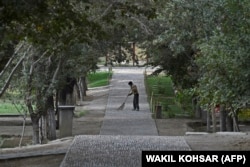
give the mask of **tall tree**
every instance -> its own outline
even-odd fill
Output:
[[[249,50],[249,23],[245,21],[249,19],[249,1],[237,1],[227,0],[220,4],[217,9],[217,12],[221,13],[222,18],[209,40],[203,41],[199,46],[202,53],[197,60],[197,62],[202,72],[202,75],[200,79],[198,88],[199,88],[201,100],[203,104],[208,104],[211,106],[218,104],[225,106],[228,113],[233,118],[235,130],[239,130],[236,117],[237,112],[240,108],[244,108],[249,101],[250,92],[249,91],[250,86],[249,81],[250,69],[248,64],[250,63]]]
[[[135,15],[151,15],[154,11],[150,9],[144,10],[141,5],[137,5],[133,0],[131,4],[126,1],[119,1],[115,2],[106,1],[102,3],[95,1],[81,1],[73,0],[69,1],[46,0],[42,1],[27,1],[27,3],[19,3],[16,1],[5,1],[2,5],[1,11],[4,19],[4,37],[5,41],[11,40],[17,43],[25,43],[25,47],[18,52],[17,57],[23,57],[22,64],[22,70],[18,77],[23,81],[21,86],[25,91],[23,96],[31,117],[33,126],[33,144],[46,142],[47,138],[52,139],[47,134],[54,134],[51,131],[49,132],[39,129],[39,120],[43,129],[47,129],[45,119],[50,113],[54,111],[53,98],[55,90],[59,90],[62,94],[72,93],[72,86],[75,84],[78,77],[83,77],[90,70],[96,68],[97,56],[96,48],[104,48],[100,45],[106,41],[110,40],[117,34],[109,33],[109,29],[104,28],[107,26],[113,30],[120,26],[112,26],[112,24],[122,18],[129,18],[127,12]],[[149,14],[144,11],[151,11]]]

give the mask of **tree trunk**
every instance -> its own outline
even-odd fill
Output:
[[[216,131],[216,117],[214,107],[212,107],[212,112],[211,110],[212,114],[212,118],[213,128],[213,133],[217,132]]]
[[[59,91],[59,101],[60,105],[74,105],[75,103],[73,96],[74,86],[76,83],[76,79],[74,78],[67,77],[66,81],[67,80],[66,84],[67,83],[64,87],[64,88]]]
[[[24,136],[26,125],[26,121],[27,115],[26,112],[23,116],[23,124],[22,128],[23,127],[22,132],[21,139],[20,137],[19,147],[21,147],[23,138]]]
[[[46,117],[47,123],[46,125],[47,129],[46,134],[47,132],[47,138],[50,140],[55,140],[56,138],[56,123],[55,119],[54,104],[54,100],[53,96],[49,96],[47,99],[46,109],[47,111]]]
[[[47,115],[47,124],[48,128],[47,132],[47,136],[49,140],[55,140],[56,138],[56,124],[55,117],[55,113],[53,109],[48,109],[47,112],[48,110]]]
[[[80,101],[83,101],[84,100],[84,96],[86,96],[87,86],[86,81],[86,77],[84,76],[85,77],[80,77],[78,84],[79,88]]]
[[[83,77],[82,78],[82,82],[83,92],[83,96],[86,96],[87,95],[86,92],[88,89],[87,85],[86,76],[85,76]]]
[[[226,131],[226,115],[225,106],[221,105],[220,110],[220,129],[221,133],[222,131]]]
[[[210,118],[210,111],[208,109],[207,114],[207,132],[210,132],[211,121]]]
[[[232,118],[228,113],[227,111],[226,122],[226,127],[227,131],[233,131],[233,119]]]
[[[40,143],[39,132],[39,121],[40,117],[39,113],[35,113],[33,109],[32,103],[30,98],[28,98],[32,96],[31,95],[32,90],[30,85],[29,84],[27,91],[27,96],[25,100],[26,100],[25,102],[29,112],[31,118],[33,130],[33,136],[32,143],[34,144],[38,144]],[[32,82],[28,82],[26,83],[30,83]]]
[[[232,111],[234,112],[233,115],[233,130],[237,132],[241,131],[240,130],[238,123],[237,110],[236,112]]]
[[[40,137],[39,135],[40,139],[40,143],[42,144],[46,144],[47,142],[47,126],[46,126],[47,124],[46,115],[42,115],[40,119],[39,120],[39,121]]]
[[[197,98],[193,98],[192,101],[193,109],[195,113],[195,118],[201,118],[201,114],[202,116],[201,111],[201,110],[200,106],[197,101]]]
[[[39,118],[37,114],[31,114],[31,118],[33,130],[33,134],[32,143],[34,144],[38,144],[40,143],[39,136]]]
[[[132,52],[133,56],[132,54],[133,65],[133,67],[136,59],[135,56],[136,56],[135,51],[135,42],[133,42],[132,45],[132,50],[133,54]]]
[[[196,107],[195,114],[195,118],[201,118],[201,109],[200,105],[197,104]]]
[[[56,112],[55,110],[56,120],[56,129],[59,129],[59,118],[60,117],[59,113],[60,115],[58,107],[59,103],[59,93],[57,89],[56,93],[55,98],[55,108]]]
[[[79,100],[82,101],[84,100],[84,89],[82,83],[82,79],[80,78],[78,83],[79,89]]]
[[[83,99],[80,86],[80,79],[78,79],[77,84],[75,86],[74,90],[75,94],[74,92],[76,100],[77,101],[81,101],[82,97]]]

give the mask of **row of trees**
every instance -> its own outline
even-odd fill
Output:
[[[130,36],[135,36],[134,28],[140,29],[140,18],[150,19],[154,17],[155,11],[151,6],[149,1],[145,1],[137,2],[133,0],[126,1],[126,0],[115,1],[111,0],[41,0],[37,1],[29,0],[25,1],[7,0],[0,1],[1,22],[0,29],[1,42],[0,71],[1,85],[0,98],[8,90],[12,90],[19,93],[24,100],[27,109],[32,121],[33,129],[33,144],[44,143],[47,139],[51,140],[55,139],[54,113],[56,109],[54,102],[56,99],[56,104],[65,105],[73,104],[73,91],[75,86],[77,86],[79,99],[83,100],[86,90],[86,86],[85,77],[90,70],[95,70],[97,67],[98,58],[105,55],[113,50],[117,44],[131,41]]]
[[[153,65],[160,65],[168,74],[172,76],[176,86],[180,89],[188,89],[192,96],[197,97],[199,104],[204,110],[213,111],[215,107],[219,105],[223,116],[230,115],[234,122],[234,130],[238,130],[236,115],[238,110],[244,108],[249,104],[250,90],[250,46],[249,48],[250,40],[250,17],[249,12],[250,6],[250,2],[246,0],[221,0],[217,1],[209,0],[205,1],[201,0],[171,0],[166,2],[162,3],[162,8],[158,7],[158,17],[149,23],[152,30],[157,27],[154,38],[144,43],[148,50],[147,50]],[[226,130],[225,125],[224,123],[221,130]],[[222,117],[222,122],[225,122],[225,117]],[[229,131],[233,128],[228,128]]]
[[[118,48],[131,46],[130,42],[134,42],[144,49],[152,65],[161,66],[172,77],[177,88],[189,90],[203,108],[210,111],[219,103],[224,110],[235,115],[236,111],[249,103],[250,87],[250,57],[249,53],[250,23],[250,2],[246,0],[221,0],[217,1],[211,0],[170,0],[166,1],[152,0],[33,0],[20,1],[11,0],[1,0],[0,5],[0,79],[0,98],[8,89],[19,90],[31,117],[33,126],[33,143],[40,143],[44,140],[55,138],[55,129],[50,128],[48,123],[40,120],[53,120],[53,113],[55,109],[54,100],[58,98],[58,104],[72,104],[72,94],[74,85],[77,85],[79,99],[83,100],[86,89],[85,77],[88,72],[95,69],[99,57],[113,52]]]

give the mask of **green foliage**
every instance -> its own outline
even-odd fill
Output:
[[[152,26],[156,29],[155,37],[152,42],[146,43],[145,44],[150,56],[150,63],[155,66],[160,65],[161,68],[167,71],[168,74],[172,76],[173,81],[178,87],[187,88],[193,87],[197,82],[198,75],[196,74],[197,68],[194,62],[196,49],[193,45],[197,37],[200,28],[200,26],[197,26],[197,21],[202,19],[196,18],[201,16],[200,12],[203,4],[202,1],[193,1],[185,0],[183,1],[169,1],[161,4],[162,6],[157,8],[159,13],[158,17],[154,21]],[[199,4],[201,6],[196,6]]]
[[[141,26],[138,22],[143,24],[139,18],[150,19],[155,17],[155,9],[149,5],[151,1],[146,1],[139,3],[133,0],[129,1],[119,1],[111,3],[108,1],[59,1],[55,0],[31,2],[32,1],[23,2],[11,1],[5,1],[0,3],[0,15],[1,19],[0,32],[0,55],[6,55],[3,51],[2,46],[6,47],[9,42],[13,48],[5,60],[0,58],[0,69],[2,70],[15,49],[15,45],[19,43],[25,43],[25,45],[17,54],[16,61],[13,61],[13,67],[20,57],[24,57],[19,71],[12,76],[14,83],[13,85],[23,92],[21,94],[27,105],[32,116],[39,118],[42,114],[45,114],[48,100],[47,98],[53,96],[56,90],[60,90],[66,83],[68,78],[72,78],[85,77],[89,71],[97,69],[98,57],[106,55],[110,50],[114,49],[117,42],[121,44],[131,41],[130,36],[134,36],[134,33],[128,33],[136,26],[138,33]],[[99,81],[96,86],[106,85],[109,81],[105,80]],[[10,75],[11,67],[10,65],[5,78],[0,78],[3,82]],[[133,22],[133,26],[126,26]]]
[[[250,109],[241,109],[238,114],[238,119],[241,121],[249,121],[250,119]]]
[[[197,59],[197,63],[201,71],[201,76],[199,82],[198,89],[200,98],[203,105],[209,105],[214,106],[217,104],[224,104],[232,110],[236,110],[243,107],[243,105],[249,102],[250,91],[249,93],[250,83],[250,70],[249,65],[250,61],[249,50],[249,27],[249,22],[243,22],[241,21],[250,19],[249,10],[250,1],[238,1],[228,0],[218,4],[218,13],[225,17],[220,19],[220,26],[212,32],[210,38],[202,41],[198,46],[201,51],[201,53]]]
[[[159,66],[171,76],[176,86],[182,89],[196,88],[195,95],[199,97],[200,103],[204,106],[210,107],[219,104],[224,104],[233,111],[243,107],[247,103],[249,103],[250,91],[250,58],[249,53],[250,29],[249,14],[250,2],[246,0],[239,1],[231,0],[220,1],[206,0],[208,1],[198,0],[194,1],[188,0],[177,0],[173,1],[162,2],[160,7],[157,8],[158,13],[157,18],[151,22],[150,26],[155,28],[154,34],[156,35],[142,45],[147,48],[147,52],[150,56],[150,63],[155,66]]]
[[[92,88],[95,87],[105,86],[109,84],[109,81],[112,74],[109,72],[91,72],[93,73],[89,73],[87,76],[88,83],[88,87]]]
[[[146,82],[148,90],[148,93],[150,93],[150,95],[155,94],[163,94],[167,96],[174,96],[173,84],[171,79],[170,77],[162,76],[151,76],[146,78]]]
[[[87,111],[75,111],[74,113],[74,117],[79,118],[85,116],[87,113]]]
[[[202,104],[211,104],[213,107],[217,104],[225,104],[232,107],[236,109],[241,107],[249,101],[250,91],[249,93],[250,84],[250,80],[249,78],[250,74],[249,61],[250,63],[249,49],[245,45],[246,43],[250,44],[249,42],[245,41],[244,44],[238,42],[245,39],[237,34],[233,35],[234,34],[216,33],[210,40],[205,43],[199,44],[201,51],[201,56],[197,58],[197,62],[202,72],[202,74],[199,80],[199,95],[200,95]]]
[[[115,56],[118,61],[125,60],[124,55],[120,49],[121,45],[127,51],[131,50],[131,46],[128,42],[133,42],[145,49],[151,65],[161,67],[171,78],[174,84],[182,89],[195,88],[195,96],[199,96],[201,105],[208,106],[219,104],[225,104],[227,108],[235,110],[244,106],[250,100],[250,49],[250,20],[250,0],[225,0],[221,1],[209,0],[204,0],[142,1],[132,0],[116,1],[112,2],[99,0],[91,1],[59,1],[55,0],[43,1],[4,1],[0,2],[0,18],[1,22],[0,29],[0,69],[2,70],[12,54],[17,43],[23,40],[28,44],[19,52],[19,57],[25,55],[22,69],[13,77],[17,83],[11,85],[18,86],[21,82],[19,89],[23,91],[23,95],[34,101],[43,101],[64,83],[67,76],[76,77],[85,76],[91,70],[95,70],[98,57],[110,54]],[[172,83],[155,78],[149,79],[147,88],[150,93],[165,95],[173,97]],[[176,99],[187,110],[190,97],[184,92],[180,92]],[[60,72],[56,74],[58,66]],[[7,76],[0,80],[4,81]]]
[[[193,107],[192,101],[193,99],[191,98],[195,97],[195,90],[193,89],[185,89],[183,90],[178,90],[176,94],[176,100],[184,111],[188,113],[190,114],[188,115],[193,115],[194,108]]]
[[[158,105],[162,106],[162,113],[163,117],[167,118],[171,118],[179,116],[190,116],[190,112],[188,112],[182,108],[182,104],[179,103],[177,98],[176,97],[174,90],[173,84],[171,78],[166,76],[146,76],[145,82],[146,86],[147,93],[150,97],[149,101],[151,102],[151,107],[154,113],[154,107]]]

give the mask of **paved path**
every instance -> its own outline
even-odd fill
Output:
[[[165,136],[158,136],[158,134],[155,122],[152,118],[148,103],[144,85],[144,78],[143,74],[144,68],[139,68],[135,67],[129,68],[117,68],[119,67],[113,69],[114,73],[112,78],[111,83],[106,111],[102,127],[101,128],[100,135],[84,135],[76,136],[61,165],[61,167],[79,167],[83,166],[90,167],[110,167],[115,166],[123,167],[127,166],[134,167],[141,166],[141,156],[142,150],[190,150],[190,148],[183,137]],[[117,110],[123,102],[130,89],[128,85],[128,81],[133,81],[137,86],[139,91],[140,97],[139,96],[140,111],[132,111],[133,107],[132,104],[133,96],[129,97],[123,110]]]
[[[110,90],[109,95],[108,102],[104,119],[100,134],[103,135],[151,135],[155,136],[158,135],[157,129],[155,123],[155,122],[152,118],[152,114],[149,109],[149,105],[147,101],[147,97],[146,95],[144,83],[143,68],[116,68],[112,77]],[[127,95],[130,90],[128,83],[130,81],[137,85],[139,93],[139,99],[140,111],[133,111],[133,95],[128,97],[127,101],[123,110],[117,110],[121,105],[124,101]]]

